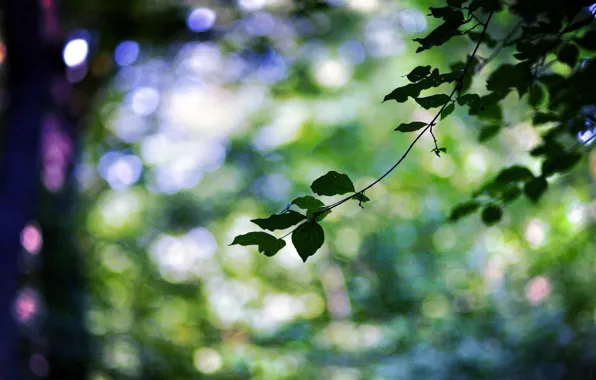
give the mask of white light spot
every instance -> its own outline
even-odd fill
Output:
[[[106,179],[113,189],[117,190],[125,188],[137,182],[141,175],[142,169],[142,164],[140,159],[133,155],[127,155],[116,160],[107,170]]]
[[[358,64],[362,62],[366,57],[366,52],[363,46],[359,42],[355,41],[347,41],[343,43],[339,49],[339,53],[342,58],[343,59],[351,64]]]
[[[208,30],[214,25],[216,18],[215,12],[210,9],[205,7],[201,7],[193,10],[188,16],[186,22],[189,29],[194,32],[203,32]]]
[[[322,86],[329,87],[341,87],[345,85],[350,78],[352,73],[350,67],[344,63],[338,60],[329,59],[319,63],[315,67],[315,78]]]
[[[80,39],[75,39],[68,42],[64,48],[63,53],[63,58],[64,62],[68,67],[72,67],[77,66],[85,62],[87,58],[89,51],[89,47],[87,41]]]
[[[138,58],[140,51],[140,47],[138,43],[134,41],[122,41],[115,49],[114,54],[114,58],[117,64],[121,66],[127,66],[133,64]]]
[[[347,3],[348,7],[360,12],[367,13],[375,11],[378,7],[380,3],[376,0],[348,0]]]
[[[254,11],[262,8],[265,4],[266,0],[238,0],[238,5],[242,8],[249,11]]]
[[[535,248],[543,244],[546,238],[546,227],[543,222],[537,219],[532,219],[528,224],[525,231],[525,239],[529,242],[531,246]]]
[[[222,367],[223,361],[220,355],[216,350],[209,348],[202,348],[194,350],[193,359],[193,363],[195,368],[199,371],[207,374],[211,374],[216,372]]]
[[[132,93],[131,102],[132,109],[137,115],[142,116],[147,116],[152,114],[157,108],[159,104],[160,98],[160,94],[156,89],[149,87],[142,87],[137,89]]]

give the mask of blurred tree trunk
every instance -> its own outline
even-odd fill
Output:
[[[3,125],[3,154],[0,166],[0,379],[19,379],[19,365],[17,325],[12,313],[19,277],[18,257],[21,251],[20,234],[26,223],[34,217],[39,182],[40,144],[41,125],[45,88],[43,57],[40,30],[40,12],[37,0],[4,0],[2,6],[5,42],[7,49],[7,93],[8,108]]]

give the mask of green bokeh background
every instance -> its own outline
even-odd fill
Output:
[[[435,128],[436,137],[448,153],[440,158],[431,153],[432,139],[425,135],[398,170],[365,194],[372,200],[362,209],[354,201],[337,208],[322,222],[326,235],[324,247],[304,265],[290,243],[272,259],[262,256],[252,247],[229,246],[234,236],[258,229],[249,220],[281,211],[294,197],[310,194],[309,183],[331,169],[350,175],[358,189],[367,185],[397,161],[414,136],[393,131],[399,123],[433,118],[414,102],[381,104],[384,95],[407,81],[404,76],[418,65],[430,64],[443,70],[466,57],[475,45],[464,38],[417,55],[412,38],[421,37],[437,25],[425,15],[430,2],[351,0],[342,5],[294,16],[296,5],[286,1],[245,1],[231,6],[217,1],[175,5],[182,14],[196,7],[207,7],[216,13],[215,34],[144,41],[140,29],[141,55],[131,66],[113,69],[114,76],[98,93],[85,123],[85,134],[75,175],[78,188],[75,217],[41,223],[41,229],[64,228],[74,238],[87,284],[80,290],[85,304],[84,329],[91,335],[91,379],[226,379],[465,379],[496,378],[553,379],[574,378],[594,367],[596,351],[593,338],[596,301],[593,290],[596,265],[594,235],[596,156],[593,151],[571,174],[557,178],[537,207],[520,198],[509,207],[502,223],[486,228],[476,215],[452,225],[446,222],[450,210],[505,166],[520,162],[537,171],[540,165],[525,153],[541,140],[530,122],[530,108],[513,93],[504,102],[506,129],[485,145],[478,142],[480,122],[460,108]],[[506,35],[513,22],[505,16],[497,18],[489,30],[495,39]],[[497,59],[475,78],[473,88],[483,90],[487,74],[501,62]],[[141,164],[138,182],[121,185],[122,180]],[[253,31],[273,20],[273,31],[260,36]],[[141,117],[138,110],[156,100],[157,108]],[[105,29],[106,41],[118,40]],[[478,55],[487,57],[491,52],[482,47]],[[73,6],[71,18],[84,11]],[[345,54],[347,40],[355,50]],[[432,94],[451,90],[443,85]]]

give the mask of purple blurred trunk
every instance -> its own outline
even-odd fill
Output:
[[[45,90],[43,56],[40,29],[40,10],[37,0],[4,0],[2,4],[5,42],[7,49],[7,93],[8,109],[2,124],[3,128],[1,140],[4,144],[0,164],[0,379],[19,379],[19,368],[21,361],[18,351],[17,325],[12,312],[19,279],[18,256],[20,252],[20,234],[25,224],[34,217],[39,180],[40,146],[41,127]]]

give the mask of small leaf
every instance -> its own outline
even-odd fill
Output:
[[[522,191],[519,187],[518,185],[507,188],[503,193],[502,196],[503,201],[506,202],[510,202],[516,199],[521,195]]]
[[[418,96],[423,88],[427,88],[419,83],[412,83],[398,88],[397,88],[389,94],[384,97],[383,102],[390,100],[394,100],[399,103],[403,103],[410,97],[414,98]]]
[[[501,128],[501,126],[497,124],[493,125],[489,125],[481,127],[479,135],[478,141],[483,142],[497,135]]]
[[[357,201],[361,203],[366,203],[370,201],[370,199],[365,195],[361,193],[357,193],[350,199]]]
[[[426,65],[428,66],[419,66],[412,70],[407,76],[408,80],[410,80],[410,82],[416,82],[421,80],[425,78],[430,74],[431,70],[431,65]]]
[[[311,256],[315,254],[318,249],[324,244],[324,232],[322,227],[317,222],[308,222],[299,226],[292,234],[292,242],[298,253],[304,262]]]
[[[533,124],[535,125],[539,125],[551,122],[559,121],[559,116],[555,113],[551,112],[547,113],[540,112],[536,112],[533,118]]]
[[[230,245],[240,245],[244,246],[257,245],[259,252],[265,255],[270,257],[275,255],[279,250],[285,247],[286,243],[284,240],[275,238],[275,237],[267,233],[263,232],[252,232],[242,235],[236,236],[234,240]]]
[[[447,153],[447,148],[442,147],[442,148],[437,149],[441,152],[446,153]]]
[[[479,109],[482,104],[479,95],[475,94],[466,94],[458,98],[458,103],[463,106],[463,105],[467,105],[470,109]]]
[[[495,205],[489,205],[484,208],[481,216],[484,223],[489,226],[493,225],[500,221],[502,217],[502,210],[499,206]]]
[[[325,206],[323,202],[317,199],[312,196],[302,196],[304,197],[300,197],[293,200],[292,203],[293,204],[300,208],[308,211],[311,210],[315,210],[321,207]]]
[[[577,153],[566,153],[566,154],[550,157],[545,160],[542,165],[542,176],[548,176],[555,173],[569,171],[574,165],[578,163],[581,158],[581,155]]]
[[[468,0],[447,0],[447,4],[452,7],[461,7],[463,3],[467,1]]]
[[[547,188],[548,187],[548,183],[544,177],[537,177],[526,183],[524,187],[524,191],[527,197],[534,202],[537,202]]]
[[[295,211],[289,210],[281,214],[274,214],[267,218],[254,219],[250,221],[257,224],[260,228],[272,231],[277,230],[285,229],[297,224],[306,218],[305,216]]]
[[[480,207],[480,203],[476,201],[472,200],[461,204],[455,207],[452,211],[450,217],[450,221],[456,221],[476,211]]]
[[[344,194],[350,192],[355,192],[354,186],[349,177],[345,174],[339,173],[335,171],[331,171],[314,181],[311,186],[312,191],[316,194],[330,196]]]
[[[396,128],[395,131],[406,132],[413,132],[418,130],[426,126],[428,124],[424,122],[411,122],[409,123],[403,123]]]
[[[581,38],[576,40],[580,47],[584,49],[592,51],[596,51],[596,30],[592,30],[587,31],[586,34]]]
[[[435,29],[427,36],[423,38],[417,38],[413,40],[417,42],[421,45],[415,52],[418,53],[431,48],[434,46],[439,46],[447,42],[453,37],[458,36],[463,34],[457,29],[461,24],[461,23],[454,22],[451,20],[445,22]]]
[[[516,182],[525,181],[529,179],[534,178],[534,176],[531,171],[527,168],[519,165],[514,165],[501,171],[496,178],[496,182],[504,184],[507,184],[512,182]]]
[[[557,54],[557,59],[572,68],[576,66],[579,58],[579,50],[576,44],[570,43],[565,43],[560,49]]]
[[[454,111],[455,107],[456,106],[452,103],[449,103],[441,112],[441,117],[440,115],[441,120],[442,120],[447,117]]]
[[[487,81],[487,90],[496,92],[505,93],[515,87],[518,91],[521,97],[533,79],[530,66],[526,62],[522,62],[516,65],[506,64],[502,65],[490,75]]]
[[[438,95],[434,95],[422,98],[417,98],[415,99],[418,104],[424,108],[427,109],[439,107],[443,105],[449,101],[449,96],[445,94],[436,94]]]
[[[540,107],[544,101],[546,94],[545,89],[543,89],[542,85],[538,83],[534,83],[530,88],[529,96],[528,100],[530,105],[535,109]]]

